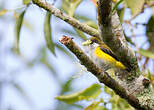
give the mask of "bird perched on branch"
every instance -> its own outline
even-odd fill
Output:
[[[115,70],[127,70],[127,68],[120,62],[116,56],[112,51],[107,45],[97,38],[95,37],[91,37],[90,39],[82,43],[83,46],[88,46],[89,53],[90,57],[96,64],[97,65],[103,69],[105,71],[106,71],[112,68]]]

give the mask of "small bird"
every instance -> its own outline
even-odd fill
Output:
[[[108,46],[99,39],[95,37],[91,37],[90,39],[82,43],[83,46],[88,46],[88,52],[90,56],[90,57],[92,60],[94,62],[105,71],[106,71],[113,68],[113,69],[117,71],[118,69],[118,71],[121,70],[126,70],[127,68],[120,62],[116,56]]]

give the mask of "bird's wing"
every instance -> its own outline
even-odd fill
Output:
[[[111,56],[116,60],[119,61],[119,59],[109,50],[102,47],[100,47],[101,50]]]

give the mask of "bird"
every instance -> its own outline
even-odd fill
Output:
[[[107,45],[98,38],[94,37],[91,37],[90,39],[82,43],[83,46],[88,46],[88,52],[89,56],[94,63],[99,67],[105,71],[110,70],[108,69],[113,69],[116,71],[114,72],[119,72],[120,69],[120,71],[123,70],[127,70],[127,67],[123,64],[121,63],[117,57]]]

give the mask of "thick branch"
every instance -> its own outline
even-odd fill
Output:
[[[134,107],[139,110],[145,110],[145,108],[140,105],[137,98],[132,94],[128,94],[128,92],[126,92],[125,88],[124,88],[112,78],[109,76],[107,72],[102,71],[102,69],[101,69],[95,65],[87,55],[72,41],[72,39],[66,36],[63,36],[60,41],[63,44],[72,52],[73,52],[80,61],[82,65],[84,65],[87,69],[87,70],[97,77],[101,83],[103,83],[110,88],[115,91],[115,93],[119,95],[121,97],[125,99]]]
[[[35,4],[44,9],[51,12],[52,14],[59,18],[68,23],[74,27],[90,35],[95,37],[99,37],[99,34],[97,30],[87,25],[88,24],[81,23],[77,20],[74,18],[69,16],[58,9],[52,5],[48,3],[44,0],[32,0],[34,4]]]
[[[132,70],[137,71],[137,76],[139,76],[139,70],[137,62],[137,59],[134,52],[128,45],[125,39],[122,26],[121,25],[119,18],[116,11],[113,14],[112,9],[112,4],[113,6],[112,0],[99,0],[98,3],[98,21],[101,37],[103,40],[112,50],[124,65],[128,67]]]

